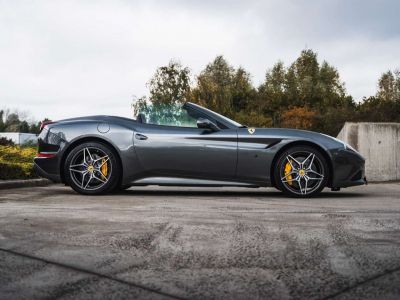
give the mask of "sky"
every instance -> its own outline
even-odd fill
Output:
[[[0,0],[0,108],[16,109],[25,113],[33,120],[40,120],[47,117],[54,120],[77,116],[103,114],[132,117],[131,103],[134,98],[147,94],[146,85],[158,66],[167,65],[170,59],[178,60],[196,75],[218,55],[222,55],[235,67],[241,66],[251,73],[254,85],[258,86],[264,79],[266,71],[280,59],[287,66],[306,48],[316,51],[320,61],[325,60],[337,68],[349,94],[359,101],[364,97],[375,94],[379,75],[390,69],[400,69],[400,0],[287,0],[275,1],[195,0],[133,1],[124,0],[102,1],[86,0],[44,1]]]

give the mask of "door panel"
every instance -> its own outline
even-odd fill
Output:
[[[184,177],[219,179],[233,179],[236,173],[237,155],[237,132],[233,129],[227,129],[216,132],[211,132],[207,130],[195,128],[178,127],[143,124],[137,131],[134,136],[134,145],[140,161],[145,171],[151,175],[177,176]]]

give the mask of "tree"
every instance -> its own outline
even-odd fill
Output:
[[[18,132],[19,130],[20,122],[21,122],[19,118],[18,113],[11,113],[6,117],[5,126],[5,131],[14,132]]]
[[[295,81],[297,86],[298,95],[299,99],[289,99],[295,102],[299,100],[302,106],[308,105],[311,107],[318,107],[321,100],[318,94],[317,88],[319,79],[319,65],[317,59],[317,54],[311,50],[307,49],[302,51],[300,55],[292,65],[291,67],[296,77]]]
[[[233,116],[234,109],[232,97],[234,93],[233,89],[234,83],[235,71],[222,56],[217,56],[212,63],[208,64],[204,70],[197,77],[197,86],[192,90],[191,99],[194,102],[207,107],[220,113],[229,116]]]
[[[4,116],[4,111],[2,110],[0,110],[0,132],[3,132],[5,130],[5,126],[4,119],[3,120]]]
[[[232,106],[234,111],[237,112],[248,110],[251,103],[255,100],[257,91],[253,86],[251,81],[250,74],[240,66],[236,71],[232,79]]]
[[[336,68],[330,65],[325,61],[324,60],[319,71],[319,78],[317,87],[318,97],[321,98],[321,106],[318,108],[323,111],[329,107],[341,107],[348,104],[352,102],[352,98],[347,98],[344,85],[340,80],[339,74]]]
[[[150,80],[148,84],[150,95],[150,99],[153,104],[168,104],[181,103],[185,102],[189,92],[190,92],[190,72],[189,68],[182,66],[178,61],[171,60],[167,66],[163,66],[158,68],[153,76]]]
[[[23,113],[17,111],[10,113],[10,110],[0,110],[0,132],[8,131],[9,132],[16,132],[40,134],[40,128],[41,122],[31,122],[27,121],[27,116],[26,118],[27,113],[21,112]],[[42,121],[51,121],[46,118]]]
[[[193,86],[190,85],[190,73],[188,68],[182,67],[179,63],[172,61],[166,66],[158,68],[148,84],[150,96],[137,99],[133,105],[136,113],[140,111],[158,118],[165,116],[165,122],[174,117],[179,111],[181,103],[187,100],[197,103],[222,114],[232,118],[245,125],[268,127],[290,127],[307,129],[327,133],[335,137],[346,121],[385,121],[400,122],[400,71],[388,71],[379,78],[378,85],[378,90],[375,96],[365,98],[362,103],[356,104],[351,96],[347,92],[337,69],[325,61],[319,62],[317,53],[309,49],[305,49],[300,53],[299,57],[286,67],[280,60],[272,68],[267,70],[264,82],[256,90],[251,81],[251,75],[241,67],[235,68],[229,64],[223,56],[218,56],[204,68],[196,78]],[[167,110],[167,105],[173,108]]]
[[[40,130],[41,122],[37,122],[39,123],[34,123],[30,124],[29,131],[30,133],[39,134],[40,132]],[[44,120],[48,120],[47,118]]]
[[[257,105],[262,113],[267,115],[273,120],[272,125],[277,125],[277,121],[279,118],[281,108],[288,105],[287,101],[288,95],[285,85],[286,78],[286,70],[282,62],[279,62],[274,65],[272,69],[267,71],[265,78],[265,81],[258,89]]]
[[[281,61],[275,64],[273,68],[267,71],[264,83],[258,88],[258,98],[259,106],[264,114],[269,115],[273,120],[273,126],[287,126],[288,122],[287,116],[299,108],[307,107],[307,109],[313,111],[315,115],[315,120],[313,120],[311,129],[316,131],[327,130],[332,134],[336,134],[336,128],[343,125],[340,118],[330,118],[336,113],[343,115],[353,115],[347,112],[355,112],[355,104],[352,98],[346,94],[345,88],[336,69],[325,61],[320,65],[317,58],[317,54],[311,50],[307,49],[301,52],[299,57],[286,69]],[[295,125],[300,126],[295,119]],[[317,120],[325,120],[321,123]]]
[[[133,116],[136,117],[140,113],[146,112],[148,109],[149,105],[149,101],[146,96],[139,97],[141,98],[134,97],[132,105],[133,112]]]
[[[233,118],[238,113],[244,111],[248,111],[257,96],[257,92],[252,83],[250,74],[244,68],[240,67],[236,69],[230,65],[223,56],[218,56],[196,77],[196,85],[192,90],[190,100],[225,115]]]
[[[272,127],[273,125],[272,118],[270,118],[270,117],[253,110],[249,110],[251,111],[241,111],[236,114],[234,118],[236,121],[244,125],[255,127]]]
[[[30,127],[27,121],[23,120],[25,121],[21,121],[19,125],[19,132],[24,133],[29,133],[30,131]]]
[[[381,99],[383,101],[400,101],[400,71],[391,72],[390,70],[385,73],[382,74],[378,81],[378,88],[377,97]]]
[[[381,75],[381,76],[378,80],[378,89],[376,95],[364,99],[364,101],[357,106],[357,120],[361,121],[382,122],[400,122],[400,71],[395,71],[393,72],[389,70]]]

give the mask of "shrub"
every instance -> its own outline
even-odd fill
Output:
[[[8,139],[5,137],[0,137],[0,146],[14,146],[14,142],[10,139]]]
[[[9,146],[0,146],[0,161],[6,162],[21,163],[32,163],[37,151],[36,152],[36,148],[29,147]]]
[[[35,178],[36,176],[33,170],[33,159],[36,153],[36,148],[29,147],[9,146],[0,146],[0,180],[11,179],[24,179]]]
[[[0,180],[21,179],[28,179],[37,177],[34,172],[33,169],[33,163],[12,163],[4,162],[0,161]]]

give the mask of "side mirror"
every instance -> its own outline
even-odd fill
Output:
[[[220,129],[216,124],[209,120],[205,118],[199,118],[197,121],[197,127],[201,129],[208,129],[212,131],[219,131]]]

